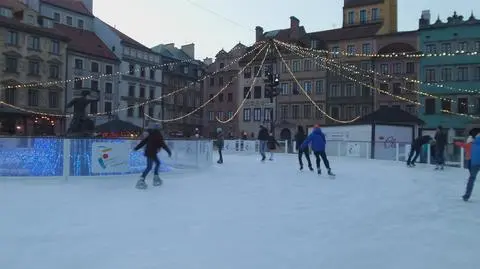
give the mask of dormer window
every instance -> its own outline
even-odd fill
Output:
[[[12,17],[13,15],[12,10],[7,8],[1,7],[0,8],[0,15],[6,17]]]
[[[73,18],[71,16],[67,16],[66,19],[66,21],[67,25],[72,26],[73,22]]]
[[[53,15],[53,18],[55,22],[60,23],[60,13],[55,12]]]
[[[353,11],[349,11],[347,15],[347,22],[349,25],[353,25],[355,22],[355,12]]]
[[[379,12],[380,14],[379,10],[380,12],[379,8],[372,8],[371,15],[372,21],[375,21],[373,22],[380,20],[380,15]]]
[[[360,23],[363,24],[367,23],[367,13],[365,9],[361,10],[360,11]]]
[[[35,25],[35,19],[34,15],[28,15],[27,18],[27,23],[33,25]]]
[[[81,19],[80,18],[77,22],[77,27],[81,29],[84,29],[84,21]]]

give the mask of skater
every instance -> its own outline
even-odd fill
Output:
[[[475,137],[477,133],[473,133],[473,130],[471,130],[465,142],[459,142],[459,141],[454,143],[455,145],[464,149],[464,155],[465,153],[464,162],[464,168],[466,169],[470,169],[471,163],[471,150],[472,142],[474,141],[474,137]]]
[[[262,125],[260,125],[260,130],[258,134],[259,146],[259,151],[262,157],[261,161],[264,162],[266,158],[266,154],[267,144],[269,137],[269,133],[267,129],[267,128]]]
[[[301,146],[307,137],[303,127],[298,125],[297,129],[297,133],[295,134],[296,148],[297,152],[298,150],[298,159],[300,167],[300,170],[303,170],[302,154],[303,156],[304,154],[308,163],[308,168],[312,171],[314,170],[313,169],[310,158],[310,153],[308,147],[304,148],[306,149],[301,149]]]
[[[445,161],[444,160],[444,155],[445,149],[447,142],[447,137],[443,130],[442,126],[438,126],[436,131],[435,138],[435,157],[437,164],[435,170],[443,170],[444,168]]]
[[[423,145],[424,145],[431,142],[432,141],[432,137],[427,135],[425,136],[421,136],[417,138],[413,141],[407,161],[407,166],[411,167],[415,167],[415,163],[420,154]]]
[[[469,173],[469,177],[465,193],[462,198],[465,202],[469,200],[471,196],[476,178],[478,173],[480,170],[480,134],[477,134],[471,144],[471,155]]]
[[[137,183],[136,187],[140,189],[146,189],[147,185],[145,182],[145,178],[152,168],[152,167],[155,162],[153,185],[156,186],[161,186],[162,182],[158,174],[159,172],[160,161],[159,160],[157,154],[162,147],[168,154],[171,158],[171,151],[166,144],[162,135],[158,129],[151,129],[147,131],[149,132],[148,136],[141,141],[134,149],[136,151],[140,149],[145,146],[145,152],[144,154],[147,159],[147,165],[145,169]]]
[[[219,160],[216,162],[219,164],[223,164],[223,157],[222,152],[224,145],[224,136],[222,128],[217,128],[217,145],[219,156]]]
[[[270,132],[269,137],[267,142],[267,146],[269,150],[270,156],[269,160],[272,161],[273,161],[274,151],[275,151],[277,146],[280,147],[280,145],[275,138],[272,132],[271,134]]]
[[[324,134],[319,126],[320,125],[315,125],[313,131],[306,139],[301,145],[301,149],[303,150],[308,147],[309,144],[311,144],[311,147],[316,158],[317,174],[321,174],[320,162],[320,158],[322,159],[327,170],[328,175],[333,176],[335,175],[331,171],[330,165],[325,152],[326,146],[326,139]]]

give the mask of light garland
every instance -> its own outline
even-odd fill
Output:
[[[267,49],[263,58],[261,62],[260,67],[255,76],[246,95],[244,97],[241,103],[231,117],[225,121],[218,118],[218,116],[217,115],[215,119],[219,122],[223,124],[225,124],[233,120],[238,114],[243,107],[246,101],[250,95],[258,78],[262,72],[262,68],[266,59],[266,58],[269,53],[270,49],[270,45],[268,45]]]
[[[351,123],[352,123],[360,119],[360,116],[357,117],[351,120],[345,121],[336,119],[332,117],[322,109],[318,106],[318,105],[308,94],[308,93],[297,79],[287,64],[276,43],[274,43],[275,48],[281,60],[285,65],[288,71],[296,83],[303,93],[309,100],[317,110],[321,112],[324,116],[333,121],[344,124]]]
[[[232,77],[232,79],[221,89],[214,95],[201,105],[197,108],[186,114],[182,116],[170,119],[159,119],[152,117],[145,113],[144,114],[145,117],[154,121],[159,122],[172,122],[176,121],[181,120],[195,113],[206,106],[207,105],[230,86],[233,82],[237,80],[239,76],[243,73],[245,69],[251,65],[258,56],[267,46],[268,45],[264,45],[252,59],[238,72],[236,76]]]
[[[349,53],[344,50],[336,52],[320,49],[306,48],[302,48],[313,52],[321,53],[329,55],[335,55],[338,57],[339,55],[347,57],[352,57],[375,58],[397,58],[401,57],[406,58],[413,58],[436,57],[441,57],[464,56],[480,56],[480,52],[474,51],[471,52],[458,50],[454,52],[448,53],[413,53],[409,52],[395,53],[388,53],[384,54],[372,53],[367,54],[363,53]],[[296,45],[286,43],[286,44],[296,46]],[[278,42],[279,40],[274,39]]]
[[[440,110],[441,112],[457,116],[468,117],[472,118],[473,119],[480,119],[480,117],[478,116],[477,116],[466,114],[453,112],[448,110],[442,110],[444,109]]]
[[[204,80],[215,75],[220,72],[227,69],[232,65],[236,63],[247,56],[251,54],[260,47],[265,46],[264,42],[259,42],[260,45],[257,46],[252,50],[235,59],[231,62],[223,67],[210,74],[205,75],[201,79],[191,82],[185,86],[181,88],[159,97],[154,99],[148,100],[144,102],[124,107],[118,108],[109,112],[101,112],[94,114],[87,114],[91,117],[96,117],[113,114],[130,109],[135,108],[146,105],[152,102],[155,102],[178,93],[187,89],[193,84]],[[71,114],[55,114],[31,110],[21,107],[9,104],[3,101],[0,101],[0,104],[4,105],[17,110],[31,114],[54,117],[62,117],[69,118],[73,116],[72,112]]]
[[[407,82],[411,82],[417,84],[427,86],[432,86],[447,89],[449,90],[463,92],[471,94],[478,94],[480,93],[480,89],[471,89],[457,88],[449,86],[445,84],[426,82],[414,79],[411,79],[407,77],[399,77],[388,74],[384,74],[376,71],[374,70],[366,70],[356,66],[349,66],[363,72],[368,73],[379,76],[388,78],[389,79],[396,79],[403,80]],[[309,49],[294,45],[286,43],[281,41],[276,41],[278,42],[285,46],[286,46],[309,53],[311,53],[311,49]],[[328,60],[332,61],[334,60],[330,59]]]

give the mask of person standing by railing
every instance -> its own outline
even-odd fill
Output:
[[[259,140],[259,151],[262,157],[261,161],[264,162],[266,158],[267,141],[269,140],[269,133],[267,128],[262,125],[260,125],[260,128],[257,139]]]
[[[224,136],[222,128],[217,128],[217,135],[216,139],[217,139],[216,143],[218,150],[219,156],[219,160],[216,162],[219,164],[223,164],[223,158],[222,151],[224,147]]]
[[[444,157],[445,149],[447,142],[447,137],[443,130],[443,126],[438,126],[436,132],[434,139],[435,139],[435,157],[437,164],[435,170],[443,170],[445,162]]]
[[[326,166],[328,175],[333,176],[336,175],[331,172],[331,168],[326,154],[326,140],[325,135],[322,131],[319,125],[314,125],[314,129],[310,135],[306,139],[302,144],[301,147],[302,150],[308,147],[310,144],[316,158],[317,173],[321,175],[320,161],[320,157],[323,161],[325,166]]]
[[[407,166],[411,167],[415,167],[415,163],[420,154],[422,147],[424,144],[428,144],[432,140],[431,136],[425,135],[427,136],[422,136],[417,138],[413,141],[407,161]]]
[[[302,155],[305,155],[305,157],[308,163],[308,168],[312,171],[314,170],[313,169],[310,157],[310,153],[308,147],[304,149],[301,149],[301,146],[307,137],[303,127],[298,125],[297,129],[297,133],[296,134],[295,133],[296,149],[298,153],[298,159],[300,167],[300,170],[304,170],[303,169]]]

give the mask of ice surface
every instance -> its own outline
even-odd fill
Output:
[[[73,180],[62,182],[40,180],[32,181],[0,181],[0,269],[142,269],[146,268],[177,269],[433,269],[477,269],[480,263],[480,192],[476,189],[470,203],[461,201],[467,172],[463,169],[449,168],[441,173],[428,167],[406,168],[403,163],[343,158],[330,160],[338,178],[334,180],[306,171],[298,172],[296,156],[279,155],[274,162],[259,163],[258,156],[225,156],[225,163],[197,173],[165,175],[162,188],[150,188],[143,192],[134,188],[136,177],[113,179]]]

